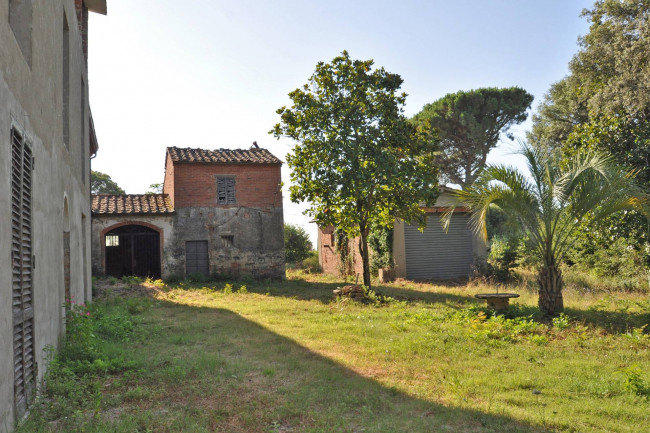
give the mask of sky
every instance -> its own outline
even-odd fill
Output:
[[[409,116],[448,93],[485,87],[520,86],[535,96],[531,115],[551,85],[568,74],[568,62],[578,49],[578,37],[588,31],[588,22],[579,16],[583,9],[592,7],[593,1],[577,0],[395,0],[259,0],[237,1],[213,0],[160,0],[154,1],[108,0],[108,16],[91,14],[89,26],[89,81],[91,106],[100,148],[91,169],[109,174],[128,194],[146,193],[150,184],[163,182],[166,146],[205,148],[249,148],[253,140],[283,160],[294,144],[290,139],[277,140],[267,132],[280,120],[275,110],[290,103],[288,93],[306,83],[320,60],[328,62],[346,49],[354,59],[368,59],[405,79],[402,88],[408,95],[404,113]],[[315,242],[317,229],[302,212],[306,206],[289,202],[290,173],[285,163],[282,169],[285,223],[300,224]],[[523,166],[513,151],[517,145],[506,139],[488,156],[488,161]],[[530,120],[512,130],[522,140],[530,125]]]

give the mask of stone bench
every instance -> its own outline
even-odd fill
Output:
[[[476,294],[475,298],[481,299],[485,299],[487,303],[488,308],[498,311],[502,311],[507,309],[509,305],[509,298],[516,298],[520,296],[519,294],[511,293],[484,293],[482,294]]]

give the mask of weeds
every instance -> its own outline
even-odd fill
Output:
[[[143,279],[137,276],[129,276],[126,275],[122,276],[121,281],[125,284],[131,287],[141,284],[143,281]]]
[[[135,370],[137,366],[133,361],[129,361],[125,351],[115,349],[115,344],[128,342],[136,336],[138,320],[131,314],[127,303],[111,308],[96,304],[76,304],[71,299],[65,303],[66,311],[66,333],[58,352],[51,346],[46,348],[48,368],[43,380],[42,396],[37,400],[31,410],[31,417],[17,428],[17,432],[41,431],[48,422],[56,420],[65,425],[65,431],[80,431],[79,425],[87,421],[82,414],[87,411],[92,412],[95,418],[103,405],[102,382],[110,375]]]
[[[618,371],[619,374],[624,376],[624,381],[623,386],[624,390],[638,396],[649,397],[650,395],[650,385],[645,383],[643,379],[643,372],[639,365],[634,364]]]

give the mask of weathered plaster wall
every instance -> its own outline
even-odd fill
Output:
[[[100,215],[92,217],[92,271],[93,275],[105,275],[104,251],[105,239],[105,234],[111,230],[123,225],[144,225],[160,232],[161,264],[161,274],[164,279],[170,276],[169,269],[175,269],[176,264],[172,257],[171,250],[173,231],[173,223],[174,219],[173,215],[139,215],[117,216],[106,216]]]
[[[394,225],[393,242],[393,256],[395,267],[395,278],[406,278],[406,256],[405,245],[404,222],[401,220],[396,220]]]
[[[284,258],[283,215],[282,208],[265,209],[242,207],[194,207],[175,209],[175,220],[168,261],[170,275],[185,276],[185,241],[193,241],[208,240],[210,271],[212,276],[251,276],[257,278],[283,278],[285,273]],[[223,237],[232,237],[232,246],[229,240]]]
[[[0,310],[0,431],[11,431],[14,422],[13,403],[13,354],[11,286],[12,288],[11,246],[10,136],[12,124],[23,130],[32,147],[35,158],[32,198],[33,251],[35,263],[33,271],[33,284],[35,339],[35,359],[40,380],[45,372],[44,347],[50,345],[56,346],[63,329],[63,230],[69,228],[71,241],[71,293],[79,300],[89,299],[90,291],[90,220],[89,187],[89,165],[87,158],[83,177],[80,151],[88,155],[88,128],[87,117],[81,117],[82,79],[88,83],[73,0],[33,2],[32,29],[32,61],[30,67],[20,49],[8,21],[9,0],[0,0],[0,174],[0,245],[4,246],[0,254]],[[63,144],[62,111],[62,33],[64,8],[70,25],[70,141],[67,147]],[[68,203],[68,225],[64,220],[64,197]],[[83,102],[87,115],[88,111],[87,90]]]
[[[173,208],[175,195],[174,192],[174,180],[175,178],[174,173],[175,173],[173,164],[170,156],[166,153],[165,169],[165,173],[163,185],[163,193],[167,194],[171,202]]]

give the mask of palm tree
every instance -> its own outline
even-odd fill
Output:
[[[538,306],[543,312],[550,315],[557,314],[563,310],[562,290],[563,286],[562,274],[559,267],[582,224],[596,221],[621,210],[630,209],[641,210],[647,217],[646,206],[647,196],[634,181],[634,172],[626,171],[615,164],[611,156],[594,152],[580,152],[568,161],[561,159],[557,151],[521,143],[521,153],[526,159],[530,174],[530,178],[513,168],[500,165],[489,165],[479,175],[474,183],[466,190],[457,192],[458,198],[472,210],[470,221],[472,229],[486,238],[486,213],[492,203],[514,217],[530,235],[532,245],[541,262],[538,272],[539,295]]]

